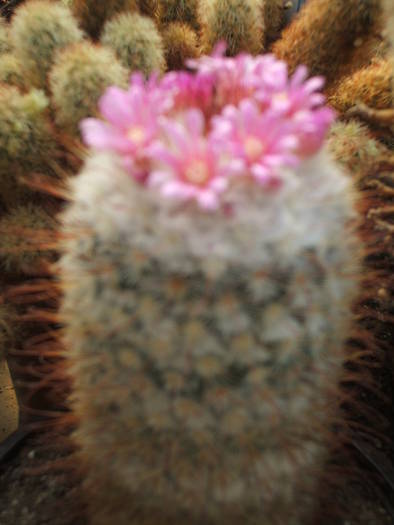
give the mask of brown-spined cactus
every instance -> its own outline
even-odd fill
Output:
[[[227,45],[227,53],[231,56],[235,55],[242,51],[248,52],[252,54],[257,54],[262,51],[264,34],[264,18],[259,0],[201,0],[199,6],[199,19],[201,23],[201,42],[205,52],[210,52],[218,42],[224,40]]]
[[[393,70],[390,58],[388,58],[376,61],[368,67],[359,70],[349,77],[345,78],[339,85],[333,94],[329,97],[329,101],[334,108],[342,113],[349,109],[357,103],[362,103],[374,109],[384,109],[392,107],[393,103],[393,95],[391,87],[393,80]]]
[[[50,251],[42,251],[38,249],[39,241],[40,237],[49,230],[53,230],[56,224],[54,220],[43,208],[32,203],[28,203],[27,205],[14,207],[10,212],[0,219],[0,264],[3,271],[11,271],[16,274],[30,273],[45,258],[49,260],[50,256]]]
[[[165,52],[165,56],[168,69],[173,70],[177,70],[185,68],[186,60],[190,58],[197,58],[200,52],[197,34],[189,25],[181,22],[172,22],[167,25],[165,29],[162,30],[162,35]]]
[[[262,3],[264,23],[265,33],[265,43],[266,47],[278,38],[281,30],[284,26],[285,22],[285,2],[282,0],[263,0]]]
[[[161,0],[161,23],[164,29],[169,23],[176,22],[182,22],[191,26],[195,31],[199,31],[200,27],[198,10],[199,6],[199,0]]]
[[[87,42],[83,42],[69,47],[62,52],[58,54],[49,76],[52,104],[55,109],[54,116],[56,125],[62,130],[72,134],[78,134],[78,123],[82,118],[94,115],[97,110],[97,102],[104,89],[110,85],[116,85],[123,86],[127,85],[128,77],[128,70],[124,68],[110,49]]]
[[[101,43],[108,48],[112,49],[125,68],[131,71],[141,71],[145,76],[149,76],[154,72],[163,72],[165,69],[165,63],[162,39],[152,19],[137,13],[122,13],[106,23],[103,30],[101,38]]]
[[[358,253],[350,182],[320,149],[327,110],[309,109],[306,100],[303,114],[282,121],[278,113],[268,127],[262,125],[267,114],[256,103],[265,93],[254,91],[273,70],[285,69],[271,57],[247,58],[248,71],[232,77],[234,84],[227,85],[229,68],[244,67],[245,55],[236,60],[214,58],[217,75],[211,89],[204,67],[214,67],[208,58],[194,75],[169,73],[169,82],[144,85],[135,77],[127,93],[113,88],[106,93],[100,105],[107,122],[89,118],[82,126],[86,143],[95,148],[81,173],[71,181],[71,204],[63,216],[62,255],[58,268],[64,295],[62,314],[65,324],[64,339],[74,390],[70,404],[80,423],[73,437],[79,447],[78,461],[83,465],[88,503],[93,524],[182,523],[237,524],[247,516],[251,523],[307,525],[315,505],[314,491],[326,457],[342,362],[342,345],[350,319],[350,305],[357,287]],[[267,135],[276,126],[275,146],[286,148],[273,159],[265,148]],[[283,85],[279,84],[280,99],[270,91],[272,103],[283,99]],[[311,125],[320,139],[311,146]],[[195,109],[183,109],[189,95]],[[236,99],[247,85],[248,98]],[[284,154],[289,147],[300,163]],[[263,75],[258,83],[253,72]]]
[[[26,76],[31,84],[40,87],[45,87],[49,70],[54,60],[56,52],[75,42],[82,40],[83,35],[69,9],[60,3],[44,0],[32,0],[19,7],[13,17],[10,32],[11,39],[16,57],[21,61]]]
[[[322,0],[308,0],[294,21],[283,31],[282,36],[273,46],[273,51],[277,57],[286,61],[292,71],[300,64],[305,64],[313,74],[322,74],[326,76],[328,83],[335,81],[340,67],[348,61],[354,51],[354,47],[357,42],[357,38],[365,36],[370,28],[374,27],[381,15],[380,0]]]
[[[108,0],[104,1],[90,0],[72,0],[71,9],[78,20],[82,28],[94,39],[98,39],[104,24],[115,15],[121,12],[133,12],[138,11],[138,0]]]

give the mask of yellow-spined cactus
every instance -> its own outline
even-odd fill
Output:
[[[108,21],[104,27],[101,38],[101,43],[105,46],[112,49],[122,64],[130,71],[139,71],[148,77],[153,71],[162,72],[165,70],[165,63],[163,45],[162,39],[155,24],[151,18],[135,13],[122,13]]]
[[[97,102],[104,89],[110,85],[127,86],[128,73],[110,49],[87,42],[83,42],[69,47],[57,55],[57,59],[50,72],[49,80],[52,96],[52,103],[55,110],[54,115],[56,126],[72,134],[78,133],[78,123],[82,118],[94,115],[97,110]]]
[[[8,24],[3,20],[5,19],[0,18],[0,54],[9,52],[11,49],[10,41]]]
[[[0,83],[16,86],[21,90],[25,90],[29,88],[29,83],[26,77],[24,72],[23,65],[19,59],[12,53],[5,53],[0,55]]]
[[[27,176],[34,170],[44,171],[48,167],[57,148],[47,112],[49,101],[43,92],[35,89],[23,94],[17,88],[12,86],[0,85],[0,175],[1,179],[0,190],[0,199],[9,206],[19,198],[20,193],[25,194],[27,189],[17,181],[22,175]]]
[[[13,17],[10,32],[11,39],[16,57],[21,61],[26,76],[30,83],[36,86],[45,87],[49,70],[54,60],[56,52],[73,43],[80,41],[83,37],[82,31],[78,28],[76,20],[72,16],[70,10],[60,3],[43,0],[31,0],[17,9]]]

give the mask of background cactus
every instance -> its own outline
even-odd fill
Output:
[[[98,39],[100,35],[103,26],[106,20],[119,13],[125,11],[129,11],[133,12],[138,10],[138,5],[137,0],[111,0],[103,2],[98,2],[95,0],[72,0],[72,11],[83,29],[94,39]]]
[[[73,46],[70,46],[58,55],[49,76],[49,81],[52,97],[52,102],[55,109],[55,121],[58,128],[73,134],[78,134],[78,125],[81,119],[94,114],[97,110],[97,102],[103,91],[110,85],[127,86],[128,72],[116,58],[113,52],[108,48],[96,46],[88,42],[84,42]]]
[[[325,0],[308,0],[292,24],[285,29],[282,36],[273,46],[273,51],[277,57],[288,62],[290,70],[294,70],[297,65],[305,63],[313,74],[323,74],[327,79],[328,83],[335,81],[341,65],[350,62],[354,49],[354,44],[358,37],[363,37],[379,23],[381,14],[380,0],[333,0],[329,2]]]
[[[337,88],[334,95],[329,100],[333,107],[342,113],[349,109],[356,103],[362,102],[372,108],[381,109],[392,107],[393,101],[393,96],[391,88],[393,73],[392,65],[390,60],[387,58],[375,62],[368,67],[360,69],[351,76],[344,79]]]
[[[10,34],[16,56],[23,64],[24,70],[31,83],[39,87],[44,87],[49,70],[53,62],[56,51],[81,40],[83,35],[71,15],[69,10],[60,3],[43,0],[33,0],[21,6],[13,17]]]
[[[264,24],[262,9],[258,0],[201,0],[199,7],[200,11],[199,18],[201,22],[201,38],[204,51],[209,53],[219,41],[224,40],[227,45],[227,53],[233,56],[237,54],[241,51],[246,51],[253,54],[261,53],[263,46]]]
[[[50,163],[56,151],[56,145],[48,118],[47,113],[48,100],[42,91],[32,90],[25,94],[20,93],[16,87],[1,85],[0,90],[0,142],[1,146],[0,165],[0,174],[1,178],[0,195],[3,205],[10,208],[20,199],[24,200],[29,189],[20,183],[21,177],[28,177],[30,172],[38,169],[42,170],[49,169]]]
[[[164,27],[168,24],[174,22],[181,22],[186,23],[192,27],[197,32],[200,28],[199,16],[198,12],[199,0],[161,0],[161,23]]]
[[[0,54],[9,52],[10,50],[10,41],[9,36],[8,27],[5,21],[1,18],[0,19]]]
[[[172,22],[162,31],[162,35],[165,52],[165,56],[168,67],[172,70],[184,69],[187,58],[197,58],[200,53],[197,35],[189,25],[181,22]]]
[[[146,77],[150,76],[153,72],[163,72],[165,68],[165,61],[163,51],[163,44],[162,39],[153,21],[149,18],[138,13],[129,13],[125,14],[121,14],[107,22],[104,27],[101,39],[102,44],[113,50],[123,65],[131,71],[141,71]]]

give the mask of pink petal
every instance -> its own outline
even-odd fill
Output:
[[[124,129],[128,127],[133,120],[133,111],[129,103],[127,92],[124,91],[117,87],[109,87],[99,101],[99,110],[103,117],[109,122]]]

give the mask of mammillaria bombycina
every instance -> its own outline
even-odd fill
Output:
[[[189,62],[190,71],[174,72],[145,81],[141,75],[133,75],[128,91],[109,87],[98,104],[103,119],[85,119],[81,125],[82,134],[92,153],[79,176],[70,182],[72,201],[62,218],[64,238],[59,269],[64,292],[65,341],[73,384],[71,406],[80,423],[74,435],[84,473],[88,504],[93,525],[208,523],[212,525],[251,523],[306,525],[313,516],[316,489],[327,456],[343,358],[341,349],[350,318],[350,304],[357,288],[358,245],[354,230],[354,213],[349,182],[321,147],[334,113],[323,106],[320,77],[309,79],[303,66],[289,79],[285,64],[271,56],[223,58],[221,46],[214,55]]]

